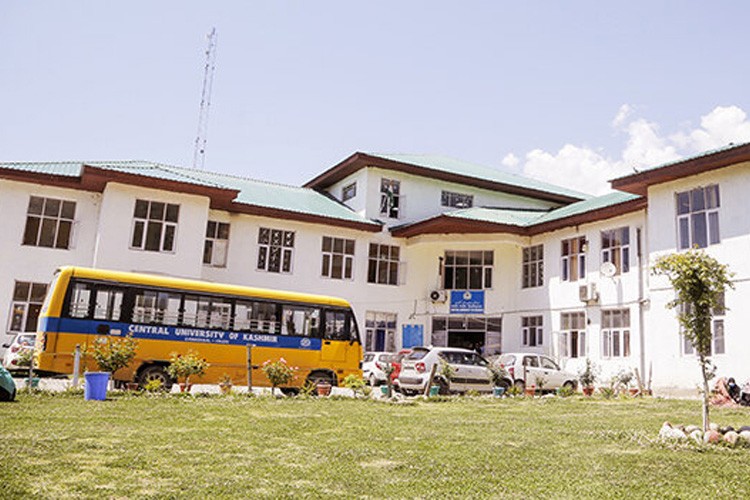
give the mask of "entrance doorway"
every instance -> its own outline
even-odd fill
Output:
[[[448,346],[468,349],[473,350],[479,353],[483,352],[485,343],[485,331],[456,331],[452,330],[448,332]]]

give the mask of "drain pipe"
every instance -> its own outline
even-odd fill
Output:
[[[646,258],[646,265],[644,266],[644,255],[642,247],[642,228],[636,228],[636,236],[638,267],[638,312],[639,334],[639,341],[640,347],[639,351],[640,365],[639,369],[645,383],[646,372],[645,367],[645,308],[647,300],[645,299],[644,272],[644,267],[647,273],[648,267],[648,261]]]

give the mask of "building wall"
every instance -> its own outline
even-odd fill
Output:
[[[746,361],[750,356],[750,343],[746,334],[747,326],[750,322],[750,310],[746,306],[750,301],[750,261],[747,257],[750,246],[750,220],[747,216],[747,194],[750,190],[750,164],[745,163],[651,187],[648,194],[649,203],[648,228],[651,245],[649,259],[651,266],[659,256],[677,251],[677,235],[675,193],[713,184],[719,184],[720,199],[719,220],[721,242],[704,249],[707,253],[728,266],[735,274],[733,279],[736,289],[727,291],[725,298],[727,309],[724,319],[725,337],[725,353],[713,356],[718,376],[733,376],[738,382],[750,379],[750,368]],[[648,278],[650,305],[647,318],[647,353],[649,366],[653,366],[653,384],[665,393],[678,395],[693,394],[701,379],[699,366],[694,356],[682,354],[681,339],[675,311],[665,307],[675,296],[665,277],[652,277]]]

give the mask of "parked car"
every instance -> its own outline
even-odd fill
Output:
[[[506,353],[499,356],[494,362],[505,368],[513,384],[522,390],[527,386],[534,385],[537,389],[546,390],[555,390],[564,386],[575,389],[577,385],[577,374],[562,370],[557,363],[548,356],[531,353]]]
[[[0,366],[0,401],[14,401],[16,393],[16,388],[15,383],[11,375],[4,367]]]
[[[469,390],[488,392],[492,391],[488,361],[475,352],[467,349],[446,347],[416,347],[402,361],[398,382],[401,392],[408,394],[423,392],[428,381],[433,365],[438,364],[432,385],[439,385],[439,394],[448,394],[454,392],[465,392]],[[441,374],[441,362],[447,364],[453,373],[449,379]]]
[[[401,367],[403,359],[411,353],[414,349],[408,348],[406,349],[401,349],[398,353],[391,355],[390,361],[393,367],[393,371],[391,375],[391,380],[393,385],[398,389],[398,378],[401,371]]]
[[[15,336],[11,342],[2,346],[7,349],[1,363],[8,371],[17,371],[25,369],[25,367],[18,366],[19,358],[23,353],[25,351],[30,351],[34,349],[36,338],[36,333],[22,333]]]
[[[364,379],[372,386],[380,385],[386,383],[386,364],[389,363],[393,353],[385,352],[368,352],[364,355],[362,368]]]

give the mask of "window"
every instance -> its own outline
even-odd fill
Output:
[[[724,298],[723,293],[720,298],[720,306],[712,310],[712,318],[711,322],[712,334],[711,351],[708,355],[721,354],[725,354],[725,341],[724,318],[725,313]],[[696,352],[694,346],[685,336],[681,335],[682,339],[682,355],[694,355]]]
[[[365,321],[365,342],[364,349],[372,351],[383,351],[394,352],[396,347],[395,342],[396,337],[397,315],[384,312],[373,312],[367,311]]]
[[[628,309],[618,309],[616,310],[606,310],[602,311],[602,329],[601,333],[602,341],[602,358],[630,357],[630,315]]]
[[[528,347],[543,346],[543,341],[542,316],[531,316],[529,317],[522,317],[522,345]]]
[[[11,304],[11,308],[8,331],[13,333],[34,332],[36,331],[38,317],[47,291],[47,285],[43,283],[34,283],[30,282],[16,281],[14,285],[13,300]]]
[[[176,232],[179,214],[179,205],[138,199],[135,203],[133,231],[131,241],[131,248],[159,252],[174,252]]]
[[[359,340],[356,324],[354,317],[351,313],[342,311],[326,311],[325,316],[325,333],[324,338],[334,340],[349,340],[353,342]]]
[[[492,273],[494,256],[493,251],[446,251],[443,265],[444,283],[444,288],[454,290],[477,290],[492,288]]]
[[[561,243],[561,257],[562,281],[575,281],[585,278],[586,272],[586,257],[585,255],[587,243],[585,237],[582,236],[564,240]]]
[[[380,284],[399,285],[400,250],[398,246],[394,246],[371,243],[369,247],[368,274],[368,282]]]
[[[390,218],[399,218],[401,214],[400,213],[401,197],[400,192],[400,181],[382,178],[381,181],[381,190],[380,214]]]
[[[441,198],[441,205],[446,207],[465,208],[471,208],[473,205],[473,196],[471,195],[462,194],[448,191],[442,191]]]
[[[323,237],[322,244],[322,276],[335,279],[352,279],[355,241],[350,239],[337,238],[331,237]]]
[[[177,325],[180,318],[181,294],[170,292],[150,290],[144,290],[136,293],[133,310],[132,321],[135,323],[150,323],[170,325]],[[194,316],[190,316],[187,325],[196,326]]]
[[[316,308],[299,306],[283,305],[282,316],[281,335],[291,335],[311,337],[318,337],[319,332],[320,314],[320,310]]]
[[[572,313],[561,313],[561,330],[559,338],[559,346],[560,356],[573,358],[584,357],[586,353],[585,313],[581,312],[574,312]]]
[[[628,272],[630,261],[629,257],[630,253],[629,242],[629,227],[623,227],[617,229],[602,231],[601,236],[602,258],[602,262],[610,262],[615,265],[617,275]]]
[[[543,246],[544,245],[536,245],[529,247],[523,248],[522,262],[522,288],[526,288],[543,286],[544,282]]]
[[[237,300],[235,304],[233,329],[237,331],[259,331],[271,333],[275,333],[279,331],[277,318],[276,305],[271,303],[242,301]]]
[[[277,273],[291,273],[292,261],[295,238],[295,233],[291,231],[278,230],[266,228],[260,228],[258,238],[259,249],[257,269]]]
[[[710,244],[716,244],[720,242],[719,222],[719,211],[720,201],[718,184],[694,189],[690,191],[681,192],[676,194],[676,203],[678,238],[679,249],[688,249],[694,247],[704,248]]]
[[[226,265],[228,242],[230,224],[226,223],[213,221],[207,221],[206,238],[204,245],[203,264],[215,267],[225,267]]]
[[[23,245],[35,246],[51,248],[68,249],[70,245],[76,206],[76,202],[50,198],[31,196],[29,202],[23,240]]]
[[[343,202],[345,202],[355,197],[356,195],[356,189],[357,187],[356,182],[354,182],[348,185],[347,185],[342,188],[342,193],[341,198]]]

